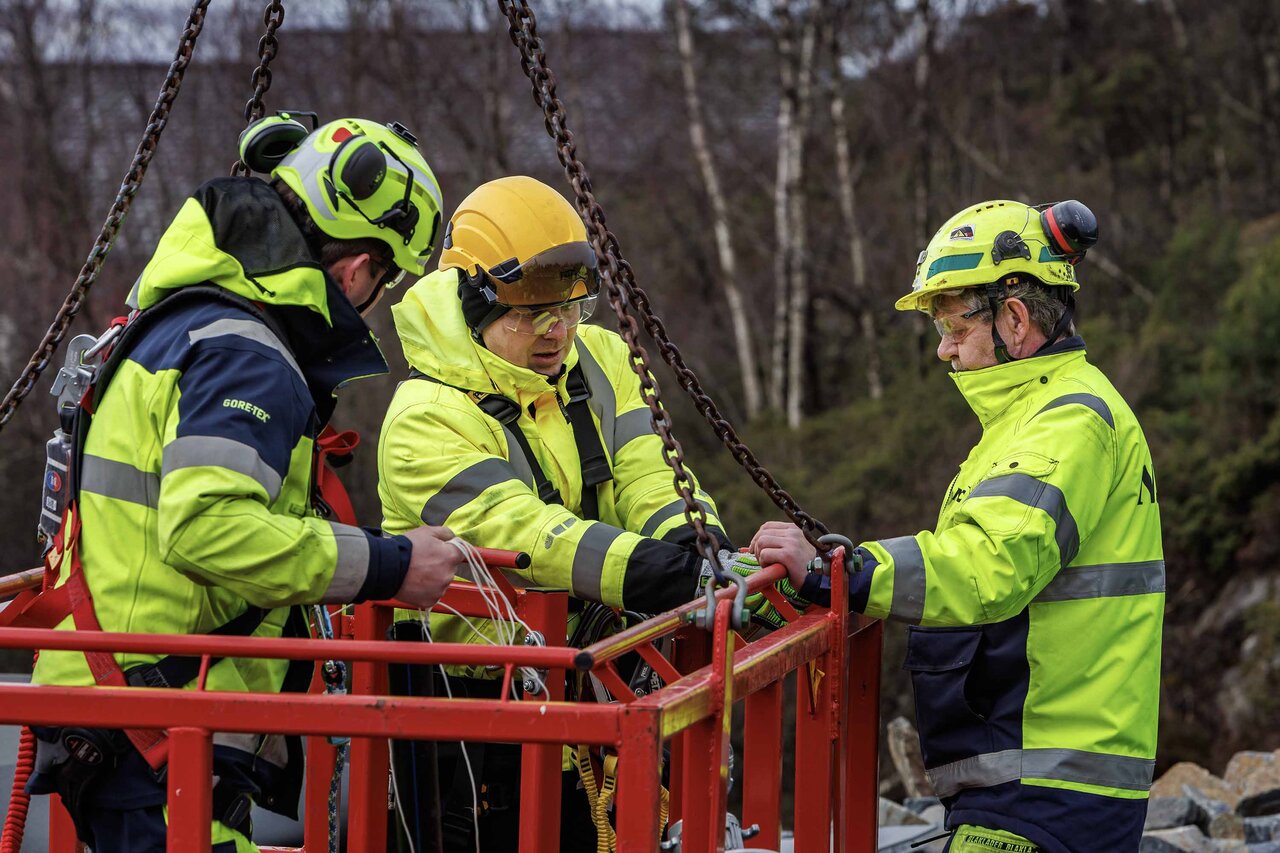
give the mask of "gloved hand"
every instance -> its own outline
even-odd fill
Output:
[[[745,604],[753,624],[767,631],[771,631],[785,626],[788,622],[761,591],[746,596]],[[757,559],[749,553],[722,551],[718,553],[722,569],[726,571],[730,571],[745,578],[761,568]],[[799,594],[788,578],[783,578],[775,586],[799,612],[803,612],[808,604]],[[703,559],[697,589],[700,594],[706,585],[715,575],[709,562]]]

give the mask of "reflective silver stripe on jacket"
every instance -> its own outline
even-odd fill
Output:
[[[928,774],[938,796],[944,798],[953,796],[963,789],[989,787],[1021,779],[1044,779],[1139,791],[1150,790],[1154,772],[1155,760],[1069,749],[1048,748],[1044,749],[1009,750],[978,755],[928,770]]]
[[[672,518],[683,514],[685,507],[684,499],[678,499],[655,511],[646,521],[639,534],[646,537],[652,537],[660,527],[667,521]],[[695,497],[695,502],[702,507],[710,522],[713,517],[711,505],[703,500]]]
[[[85,453],[80,472],[80,490],[87,492],[152,508],[157,508],[160,489],[160,475],[142,471],[129,464]]]
[[[257,482],[267,493],[269,503],[274,503],[279,494],[282,484],[282,476],[263,460],[256,448],[230,438],[213,436],[191,435],[176,438],[163,448],[162,455],[162,478],[179,469],[206,466],[218,467],[237,472]]]
[[[613,433],[616,446],[619,450],[631,441],[644,436],[656,435],[652,425],[652,416],[648,407],[632,410],[621,415],[616,420]]]
[[[609,547],[625,532],[620,529],[603,523],[592,522],[582,536],[576,548],[572,565],[571,580],[574,597],[597,602],[601,601],[602,576]]]
[[[461,471],[452,478],[434,495],[427,501],[419,515],[426,524],[442,525],[452,513],[471,501],[486,489],[507,481],[521,479],[508,461],[492,456]]]
[[[890,618],[912,624],[919,624],[924,614],[926,591],[926,573],[923,555],[917,540],[912,535],[878,541],[880,545],[886,550],[893,561],[893,585]]]
[[[222,318],[198,329],[191,330],[188,335],[190,341],[193,345],[199,341],[225,336],[234,336],[253,341],[277,352],[294,371],[305,386],[306,380],[294,357],[276,335],[263,323],[255,320]]]
[[[1035,416],[1058,407],[1074,404],[1082,405],[1097,413],[1114,431],[1115,427],[1113,415],[1105,402],[1098,396],[1085,393],[1077,393],[1063,396],[1052,401],[1045,405]]]
[[[1059,488],[1051,484],[1023,473],[1012,473],[986,480],[974,488],[966,500],[984,497],[1005,497],[1042,510],[1055,520],[1055,535],[1060,555],[1060,566],[1068,566],[1075,557],[1079,547],[1078,531],[1074,518],[1068,509],[1065,497]]]
[[[1165,568],[1163,559],[1143,562],[1074,566],[1061,570],[1056,576],[1034,599],[1036,603],[1103,598],[1165,592]]]
[[[329,522],[334,536],[337,554],[335,569],[331,580],[321,599],[321,603],[349,603],[354,599],[366,580],[370,558],[370,547],[367,534],[360,528],[334,522]]]

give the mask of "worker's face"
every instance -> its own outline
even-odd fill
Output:
[[[489,350],[510,363],[553,378],[559,374],[576,336],[576,326],[570,327],[562,320],[556,321],[541,334],[529,334],[512,328],[500,318],[486,326],[482,333],[483,342]]]
[[[941,297],[934,305],[931,315],[940,333],[940,340],[937,350],[938,358],[950,363],[954,372],[976,370],[996,365],[997,361],[989,320],[981,313],[972,317],[964,317],[970,310],[962,298],[953,295]]]

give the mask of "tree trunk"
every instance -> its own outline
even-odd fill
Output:
[[[918,244],[922,250],[927,246],[930,236],[931,181],[930,84],[934,36],[934,21],[929,0],[917,0],[915,25],[919,32],[919,42],[914,71],[915,102],[911,117],[911,125],[915,146],[915,160],[913,174],[914,196],[914,225]],[[919,366],[922,378],[928,361],[930,350],[927,337],[927,324],[917,312],[913,319],[913,328],[921,358]]]
[[[727,300],[748,419],[755,419],[763,407],[762,390],[744,298],[740,289],[727,207],[709,147],[694,67],[692,31],[687,0],[674,0],[674,15],[691,143],[712,211],[713,231],[719,267],[719,285]]]
[[[841,57],[837,26],[828,24],[830,58],[832,67],[830,109],[834,131],[839,205],[847,234],[853,299],[858,308],[857,313],[864,353],[864,370],[869,397],[879,400],[883,395],[883,382],[878,344],[878,331],[872,306],[867,277],[864,242],[857,215],[856,180],[851,163],[849,132],[847,124],[844,82],[840,69]]]
[[[789,247],[789,287],[786,410],[788,426],[798,428],[802,418],[805,383],[804,354],[807,337],[810,298],[807,275],[807,201],[803,185],[803,167],[805,138],[810,114],[814,56],[816,44],[816,23],[811,15],[805,25],[796,69],[797,87],[795,116],[787,146],[791,164],[788,174],[792,186],[788,194],[789,208],[789,225],[792,237]]]
[[[793,24],[789,0],[775,0],[774,11],[778,24],[776,37],[780,80],[780,96],[777,121],[777,160],[774,201],[775,241],[774,273],[775,285],[773,328],[771,338],[768,401],[771,408],[782,412],[785,400],[784,389],[787,352],[786,344],[789,301],[792,234],[790,194],[793,184],[790,173],[793,163],[790,150],[790,141],[796,117],[796,86],[794,62],[795,50]]]

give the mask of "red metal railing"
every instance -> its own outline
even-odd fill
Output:
[[[719,592],[712,633],[691,626],[688,617],[704,603],[692,602],[581,650],[563,647],[568,598],[564,593],[512,588],[500,581],[521,618],[547,639],[548,647],[405,643],[384,640],[395,602],[361,605],[338,621],[336,640],[115,634],[0,628],[0,648],[103,650],[203,656],[353,661],[352,694],[262,694],[180,690],[0,685],[0,723],[167,729],[170,735],[169,851],[209,852],[212,732],[309,734],[304,848],[312,853],[327,850],[327,796],[334,755],[326,735],[351,735],[348,852],[381,853],[386,850],[388,738],[523,743],[520,850],[526,853],[558,850],[562,744],[609,746],[619,755],[615,821],[618,853],[650,853],[657,849],[662,744],[671,742],[671,821],[682,820],[684,852],[723,851],[731,709],[736,701],[744,704],[743,824],[761,826],[751,846],[778,849],[781,829],[783,678],[797,671],[794,832],[796,853],[827,852],[872,853],[876,835],[880,623],[851,616],[840,606],[795,614],[772,587],[785,571],[773,565],[748,579],[749,592],[765,591],[782,611],[796,616],[786,627],[743,646],[729,629],[731,589]],[[545,669],[551,698],[454,699],[389,696],[385,663],[497,665],[508,684],[518,666]],[[639,699],[628,691],[612,662],[630,650],[640,653],[664,679],[666,687]],[[613,704],[563,702],[565,674],[572,670],[594,673],[621,700]],[[443,602],[468,616],[488,614],[474,587],[455,583]],[[65,811],[53,808],[50,853],[70,853],[78,849]],[[833,576],[832,602],[845,602],[845,579],[838,565]],[[674,638],[673,662],[658,655],[653,642]]]

